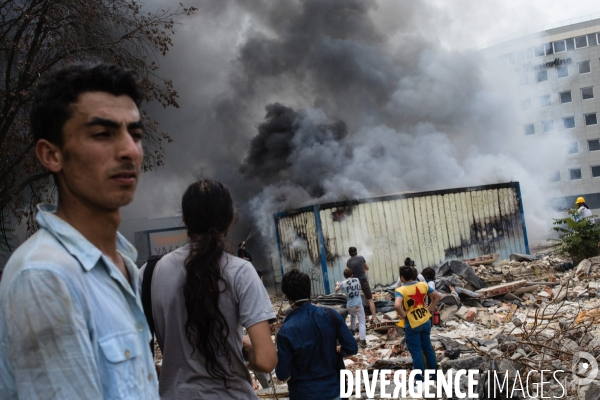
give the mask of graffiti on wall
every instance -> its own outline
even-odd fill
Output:
[[[187,229],[175,229],[165,231],[153,232],[149,233],[149,237],[150,255],[164,255],[181,247],[188,243]]]

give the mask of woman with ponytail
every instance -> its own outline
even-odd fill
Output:
[[[275,317],[268,295],[252,264],[225,251],[225,237],[235,218],[233,203],[229,191],[221,183],[209,180],[201,180],[189,186],[182,198],[183,219],[190,239],[189,244],[166,255],[156,264],[151,285],[152,307],[158,344],[164,356],[159,381],[159,391],[162,399],[257,399],[244,358],[255,371],[271,372],[277,363],[276,351],[272,341],[268,320]],[[248,337],[243,337],[243,327],[248,331]]]

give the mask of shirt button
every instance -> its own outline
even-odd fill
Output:
[[[143,326],[142,324],[138,324],[137,326],[137,330],[140,332],[144,331],[143,330]]]
[[[127,359],[129,359],[131,354],[130,350],[126,350],[124,354]]]

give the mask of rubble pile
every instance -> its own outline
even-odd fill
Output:
[[[597,296],[600,285],[600,257],[590,258],[575,266],[567,259],[549,254],[531,256],[515,254],[508,260],[500,260],[488,265],[470,265],[459,261],[453,261],[440,266],[436,280],[436,289],[443,294],[439,306],[441,325],[432,327],[431,340],[438,359],[438,370],[479,369],[479,398],[486,398],[483,393],[493,382],[487,382],[486,371],[497,371],[500,377],[507,373],[512,383],[515,376],[529,377],[529,384],[540,382],[539,370],[559,371],[555,375],[566,389],[566,396],[561,385],[554,380],[544,386],[544,396],[568,399],[600,399],[600,376],[583,386],[575,379],[589,376],[589,370],[581,370],[582,351],[588,353],[594,358],[600,357],[600,300]],[[345,359],[346,368],[351,371],[385,369],[412,369],[412,359],[404,343],[404,330],[396,326],[398,319],[393,307],[393,289],[376,292],[377,316],[381,323],[368,325],[367,347],[354,356]],[[320,301],[328,306],[343,307],[342,299],[337,296],[320,296]],[[461,299],[458,303],[449,293],[448,285],[454,286]],[[278,392],[285,393],[280,385]]]

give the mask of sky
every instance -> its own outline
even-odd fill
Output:
[[[256,226],[260,231],[254,246],[262,252],[273,249],[273,213],[319,202],[367,197],[399,192],[430,190],[519,180],[522,184],[528,228],[537,235],[548,229],[549,215],[543,211],[544,198],[553,195],[546,175],[556,164],[557,153],[566,145],[564,139],[524,142],[524,137],[514,129],[518,114],[515,90],[498,79],[493,70],[486,69],[478,51],[491,41],[547,24],[600,12],[598,3],[557,1],[389,0],[323,0],[291,1],[244,0],[185,2],[199,8],[195,16],[186,18],[176,28],[172,50],[159,61],[161,75],[172,79],[180,97],[180,109],[165,109],[150,104],[145,107],[175,141],[167,145],[165,167],[143,175],[134,201],[123,209],[123,219],[168,217],[179,214],[181,193],[196,179],[202,177],[220,180],[231,189],[240,217],[231,237],[235,242]],[[161,2],[146,1],[148,11],[163,7]]]

